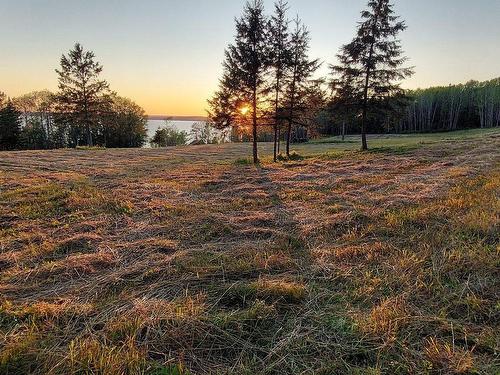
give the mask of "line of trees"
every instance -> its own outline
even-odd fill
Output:
[[[333,112],[338,120],[339,113],[345,128],[345,122],[359,117],[362,136],[362,150],[368,149],[366,136],[368,123],[383,111],[388,114],[390,99],[404,96],[399,82],[413,73],[411,68],[403,67],[406,61],[397,35],[407,27],[395,14],[390,0],[371,0],[364,11],[353,40],[342,47],[338,56],[339,64],[331,66],[332,73],[331,86],[333,96],[329,106],[325,89],[326,80],[313,78],[320,65],[319,60],[310,58],[309,53],[310,36],[308,30],[298,17],[291,23],[287,16],[288,4],[282,0],[275,2],[273,15],[266,17],[262,0],[254,0],[246,3],[241,17],[236,20],[236,35],[234,43],[227,47],[223,64],[224,72],[217,91],[209,102],[209,116],[218,128],[234,127],[249,131],[252,137],[254,163],[258,162],[257,144],[258,140],[258,127],[264,128],[272,126],[274,142],[274,161],[280,151],[281,131],[285,132],[286,156],[290,157],[290,145],[292,141],[308,140],[308,135],[328,112]]]
[[[102,65],[97,62],[93,52],[84,50],[78,42],[69,53],[61,57],[60,68],[56,70],[58,77],[58,92],[40,91],[31,93],[7,100],[5,93],[0,93],[0,149],[44,149],[98,145],[106,147],[141,147],[147,142],[147,117],[143,109],[131,100],[120,96],[110,90],[108,83],[101,78]]]
[[[435,87],[427,89],[410,91],[407,93],[408,103],[400,119],[396,119],[393,129],[388,129],[397,132],[419,132],[450,131],[459,129],[478,128],[492,128],[500,125],[500,77],[492,80],[484,82],[471,81],[465,84],[455,85],[444,87]]]
[[[223,64],[224,72],[219,85],[219,89],[209,101],[209,116],[217,128],[222,129],[230,127],[237,128],[251,135],[253,146],[253,161],[258,164],[258,127],[272,127],[274,140],[274,157],[276,161],[279,150],[280,133],[284,128],[286,136],[286,152],[289,157],[293,125],[301,125],[301,119],[305,114],[304,99],[309,86],[313,84],[312,76],[319,66],[318,60],[310,59],[308,52],[310,40],[308,30],[298,17],[292,24],[287,17],[288,6],[286,2],[280,0],[275,4],[274,15],[267,17],[262,0],[255,0],[245,4],[242,16],[236,20],[236,37],[234,42],[227,47]]]
[[[407,65],[398,35],[407,27],[395,13],[391,0],[369,0],[352,40],[340,48],[336,64],[330,65],[331,75],[327,78],[318,78],[316,74],[321,64],[319,60],[310,57],[310,33],[298,16],[292,20],[288,15],[290,8],[285,0],[276,0],[272,14],[266,14],[262,0],[249,0],[237,20],[235,41],[227,46],[223,63],[223,73],[217,90],[209,101],[209,122],[194,126],[190,135],[169,127],[158,129],[151,143],[156,147],[184,144],[188,141],[199,144],[223,142],[227,139],[252,142],[253,161],[258,162],[258,141],[274,142],[274,161],[278,159],[284,141],[286,157],[290,156],[290,144],[307,141],[311,137],[329,134],[361,133],[363,151],[368,148],[367,133],[398,132],[423,132],[500,126],[500,78],[485,82],[472,81],[464,85],[405,91],[400,86],[400,82],[414,73]],[[43,149],[97,145],[107,147],[142,147],[147,141],[147,117],[143,109],[132,101],[115,94],[101,76],[103,68],[92,51],[85,51],[78,42],[68,54],[62,55],[58,75],[58,92],[40,91],[10,99],[0,91],[0,149]]]

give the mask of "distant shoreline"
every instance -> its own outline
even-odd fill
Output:
[[[207,117],[201,116],[177,116],[157,115],[149,115],[148,118],[150,120],[163,120],[182,121],[191,121],[195,122],[200,121],[207,121],[208,119]]]

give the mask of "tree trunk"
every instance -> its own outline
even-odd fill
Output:
[[[91,121],[90,121],[88,104],[86,87],[84,82],[83,92],[84,102],[84,119],[87,135],[87,146],[89,147],[93,147],[93,142],[91,130]]]
[[[275,112],[274,133],[274,162],[277,162],[278,149],[279,147],[278,145],[279,141],[278,122],[279,92],[279,78],[277,78],[276,90],[275,105]]]
[[[370,66],[367,69],[366,74],[364,90],[363,99],[362,120],[361,124],[362,142],[362,146],[361,150],[364,151],[368,150],[366,132],[366,120],[367,114],[368,96],[369,82],[371,71]],[[369,65],[371,62],[373,51],[374,45],[372,44],[370,49],[369,60]]]
[[[252,118],[253,116],[253,160],[254,164],[258,164],[259,160],[258,159],[257,136],[257,91],[255,86],[254,85],[253,96],[253,113]]]
[[[274,162],[278,161],[277,160],[277,156],[279,147],[278,142],[279,144],[278,120],[279,100],[280,84],[280,80],[281,70],[279,66],[277,72],[276,76],[275,97],[275,112],[274,133]]]
[[[287,157],[290,157],[290,152],[291,134],[292,124],[294,112],[295,100],[295,96],[296,74],[296,70],[294,73],[293,81],[292,79],[291,96],[290,109],[288,123],[287,132],[286,153]]]
[[[281,151],[281,130],[282,129],[278,128],[277,145],[277,154],[279,155]]]
[[[288,121],[287,132],[286,149],[286,153],[287,157],[290,157],[290,151],[291,133],[292,122],[291,119]]]
[[[362,133],[362,146],[361,150],[364,151],[368,150],[366,132],[366,118],[367,112],[366,105],[364,105],[362,117],[361,131]]]
[[[342,126],[342,141],[345,141],[346,125],[345,121],[343,121]]]
[[[87,142],[89,147],[93,147],[93,140],[92,136],[91,127],[89,122],[87,122]]]
[[[277,162],[278,143],[278,128],[276,123],[274,126],[274,154],[273,152],[274,157],[273,159],[275,161],[273,162]]]
[[[363,107],[361,128],[362,136],[362,151],[368,150],[366,134],[366,119],[367,115],[368,95],[369,83],[371,71],[371,67],[374,49],[375,40],[372,40],[369,53],[368,60],[368,64],[366,72],[364,91],[363,100]],[[375,29],[372,33],[372,38],[375,38]],[[379,21],[376,17],[375,24]]]

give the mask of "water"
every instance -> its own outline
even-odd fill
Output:
[[[154,120],[150,119],[147,123],[148,135],[148,142],[145,147],[150,147],[149,140],[154,136],[156,131],[159,127],[163,129],[166,125],[165,120]],[[189,135],[192,125],[197,121],[169,121],[168,124],[174,127],[178,130],[187,132]]]
[[[188,145],[193,139],[191,135],[192,125],[200,122],[204,123],[204,121],[194,121],[180,120],[178,121],[168,121],[168,125],[168,126],[172,126],[180,131],[184,131],[188,134],[187,141]],[[157,120],[149,119],[147,123],[148,137],[148,143],[143,147],[150,147],[149,141],[155,134],[158,128],[165,128],[167,124],[164,120]],[[227,132],[222,132],[213,128],[211,132],[211,137],[216,138],[218,142],[230,142],[231,140]]]
[[[148,137],[149,139],[153,137],[156,131],[159,127],[164,128],[166,124],[165,120],[153,120],[149,119],[147,123],[148,133]],[[188,133],[190,133],[192,125],[197,121],[169,121],[168,123],[172,126],[181,131],[185,131]]]

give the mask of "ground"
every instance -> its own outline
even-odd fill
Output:
[[[156,150],[66,150],[0,153],[0,374],[394,374],[469,373],[492,374],[500,372],[499,237],[500,129],[415,136],[382,136],[370,138],[371,152],[358,152],[359,138],[349,136],[344,143],[338,137],[296,146],[292,160],[272,163],[269,156],[272,145],[262,145],[262,164],[256,167],[248,163],[249,145],[198,146]]]

